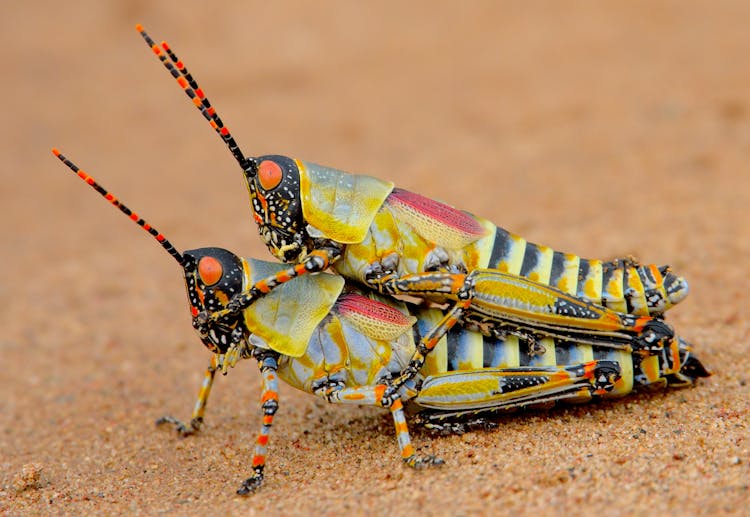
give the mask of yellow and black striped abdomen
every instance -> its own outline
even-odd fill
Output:
[[[528,344],[513,336],[498,337],[488,336],[462,328],[454,328],[444,337],[427,358],[425,365],[420,372],[422,376],[427,377],[451,373],[472,372],[478,373],[485,369],[512,369],[520,367],[562,367],[583,364],[595,360],[617,361],[622,376],[605,396],[618,397],[629,393],[633,390],[634,370],[633,354],[628,351],[609,347],[594,347],[563,340],[546,338],[539,341],[544,347],[543,353],[532,353]],[[417,332],[430,329],[421,315]],[[582,393],[574,399],[579,402],[588,401],[591,397],[589,393]]]
[[[640,265],[633,259],[617,259],[609,261],[582,258],[577,255],[559,252],[548,247],[530,242],[501,228],[497,228],[488,267],[525,277],[618,311],[640,315],[660,314],[682,300],[688,293],[687,283],[683,278],[673,274],[667,266]]]

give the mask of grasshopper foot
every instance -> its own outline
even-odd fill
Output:
[[[159,426],[165,424],[172,424],[177,432],[182,437],[186,437],[194,434],[199,431],[200,428],[203,421],[202,418],[194,418],[187,425],[174,417],[167,415],[156,420],[156,425]]]
[[[492,430],[498,428],[498,423],[479,417],[462,422],[424,422],[422,425],[428,430],[438,435],[444,436],[453,435],[460,435],[477,430],[486,431]]]
[[[261,487],[263,479],[263,472],[256,472],[254,475],[244,481],[241,486],[237,491],[237,495],[248,495],[255,492]]]
[[[417,456],[415,453],[407,458],[404,458],[404,462],[410,467],[420,470],[432,466],[440,466],[444,464],[444,460],[433,455],[421,456]]]

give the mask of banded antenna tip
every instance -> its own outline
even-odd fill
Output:
[[[52,148],[52,153],[67,167],[81,179],[96,191],[110,203],[153,237],[181,266],[185,266],[185,259],[182,255],[162,234],[134,212],[107,190],[98,183],[90,176],[71,161],[56,148]]]

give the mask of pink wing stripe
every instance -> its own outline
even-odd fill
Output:
[[[337,309],[344,317],[349,313],[354,313],[379,321],[400,326],[409,326],[413,323],[408,317],[399,311],[383,303],[355,293],[351,293],[340,296],[336,304]]]
[[[470,235],[483,236],[485,231],[478,221],[477,221],[469,215],[448,205],[406,190],[395,188],[388,198],[388,201],[402,204],[435,220],[440,223]]]

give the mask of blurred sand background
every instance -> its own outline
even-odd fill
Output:
[[[0,20],[0,59],[5,119],[0,140],[2,164],[0,259],[3,269],[0,349],[4,395],[0,404],[0,514],[30,513],[179,514],[448,514],[704,514],[744,513],[750,500],[749,358],[750,154],[750,4],[746,2],[376,2],[5,2]],[[243,181],[230,154],[132,28],[140,21],[157,40],[167,39],[198,79],[247,154],[279,153],[394,180],[401,186],[473,211],[532,240],[587,257],[609,258],[632,254],[647,262],[668,263],[691,281],[691,296],[668,317],[715,375],[691,390],[638,394],[621,401],[505,417],[496,431],[436,438],[413,428],[415,445],[446,460],[444,468],[413,473],[400,465],[390,415],[374,409],[330,406],[284,385],[272,435],[265,487],[255,496],[241,499],[233,493],[246,476],[259,421],[259,376],[253,363],[245,362],[215,384],[203,433],[184,440],[152,423],[166,413],[188,418],[209,356],[192,332],[179,268],[154,242],[66,170],[49,152],[55,145],[168,236],[179,249],[217,244],[247,256],[269,258],[253,225]]]

